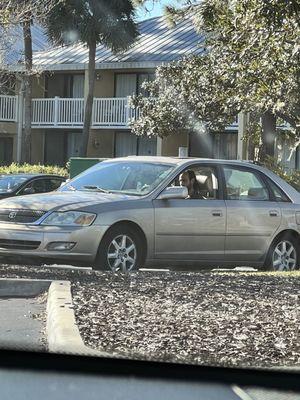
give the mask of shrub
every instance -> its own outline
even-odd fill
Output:
[[[300,171],[298,170],[286,170],[276,159],[271,157],[267,157],[265,161],[261,163],[260,164],[271,170],[273,172],[282,178],[286,181],[297,190],[300,191]]]
[[[7,174],[28,173],[38,173],[53,174],[68,177],[68,170],[65,168],[60,167],[56,166],[46,166],[38,164],[37,165],[23,164],[22,164],[13,163],[8,166],[0,166],[0,174]]]

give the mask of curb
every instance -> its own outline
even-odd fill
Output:
[[[0,278],[0,298],[15,297],[13,298],[35,297],[49,290],[49,288],[52,281],[48,280],[28,279],[19,279],[21,278],[12,279]]]
[[[48,351],[55,353],[67,353],[106,357],[110,357],[106,353],[91,349],[84,344],[77,326],[73,309],[73,305],[71,291],[71,285],[70,281],[52,281],[48,292],[47,307],[47,324],[46,328],[48,344]]]

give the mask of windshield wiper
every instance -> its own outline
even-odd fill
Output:
[[[86,185],[82,187],[85,189],[92,190],[93,190],[108,194],[112,193],[111,192],[100,187],[95,185]]]

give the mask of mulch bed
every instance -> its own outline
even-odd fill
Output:
[[[72,287],[76,318],[82,336],[87,346],[117,355],[139,359],[228,366],[244,366],[263,367],[300,365],[300,275],[266,275],[256,274],[199,272],[195,273],[183,272],[146,272],[134,273],[129,276],[123,276],[91,271],[65,270],[53,270],[46,268],[16,267],[0,266],[0,276],[53,279],[68,279],[72,281]]]

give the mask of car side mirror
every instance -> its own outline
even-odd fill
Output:
[[[185,199],[188,195],[188,191],[186,187],[179,186],[176,186],[172,187],[167,187],[157,198],[158,200],[177,199]]]

